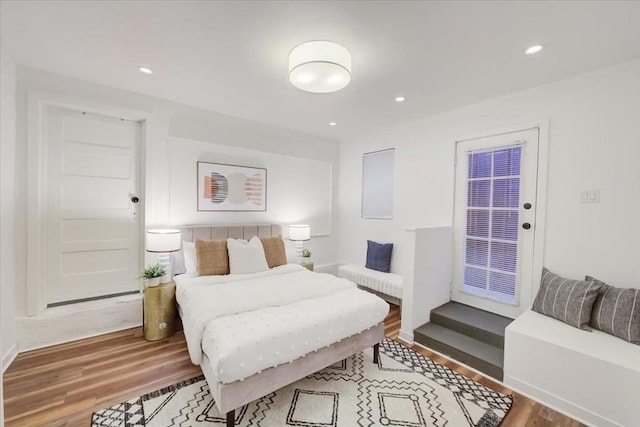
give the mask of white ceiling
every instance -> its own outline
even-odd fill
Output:
[[[330,138],[342,139],[570,76],[640,56],[640,1],[497,2],[493,1],[457,2],[366,2],[314,2],[126,1],[98,2],[66,1],[14,2],[2,0],[1,42],[19,64],[105,84],[236,116]],[[309,94],[292,87],[287,78],[288,52],[300,42],[319,39],[337,41],[350,49],[353,57],[352,83],[343,90],[332,94]],[[548,47],[538,56],[524,56],[523,49],[539,42]],[[137,69],[141,64],[153,68],[153,76],[142,75]],[[408,99],[400,105],[393,99],[400,94]],[[327,126],[330,121],[338,122],[338,126]]]

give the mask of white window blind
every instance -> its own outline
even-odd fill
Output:
[[[519,144],[506,147],[468,152],[467,192],[465,238],[465,258],[463,291],[510,304],[517,304],[518,274],[519,265],[518,257],[520,186],[520,170],[522,146]]]
[[[391,219],[393,215],[393,196],[394,174],[394,148],[380,151],[363,154],[362,198],[362,217],[376,219]]]

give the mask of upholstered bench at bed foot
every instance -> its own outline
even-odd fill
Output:
[[[352,264],[347,264],[339,267],[338,272],[338,276],[352,281],[361,287],[379,294],[390,297],[396,300],[391,302],[397,303],[402,299],[403,281],[403,277],[397,274],[391,273],[386,273],[370,269],[360,265]]]
[[[235,410],[232,410],[226,413],[226,426],[229,427],[235,427]],[[373,363],[378,366],[379,360],[379,351],[380,345],[381,344],[377,343],[373,345]]]

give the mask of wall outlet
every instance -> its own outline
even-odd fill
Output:
[[[589,190],[585,190],[581,191],[581,197],[580,199],[581,203],[599,203],[600,201],[600,190],[598,189],[593,189]]]

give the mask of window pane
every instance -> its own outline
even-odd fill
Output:
[[[509,178],[505,179],[496,179],[493,183],[493,207],[518,207],[519,203],[519,196],[520,182],[519,178]]]
[[[517,240],[518,236],[518,211],[493,210],[492,214],[491,237],[496,239]]]
[[[505,300],[511,302],[515,301],[515,290],[516,278],[513,274],[494,272],[490,272],[489,277],[489,290],[495,292],[502,294]]]
[[[480,180],[478,181],[468,181],[468,196],[467,205],[470,207],[489,207],[490,203],[490,190],[491,180]]]
[[[520,175],[521,147],[513,147],[515,148],[503,149],[494,152],[494,169],[493,176],[499,176]]]
[[[487,270],[471,267],[465,267],[464,278],[464,285],[469,286],[475,288],[486,289],[487,274]]]
[[[466,239],[466,249],[465,260],[466,264],[471,264],[486,267],[488,263],[488,242],[479,240],[471,239]]]
[[[518,251],[517,250],[517,244],[513,243],[505,243],[493,241],[491,245],[491,268],[498,269],[514,273],[516,272],[517,258]]]
[[[483,237],[487,238],[489,235],[489,211],[485,210],[467,210],[467,236]]]
[[[468,159],[469,162],[468,175],[469,178],[480,178],[487,177],[491,176],[491,168],[492,152],[484,152],[482,153],[477,153],[469,154]]]

